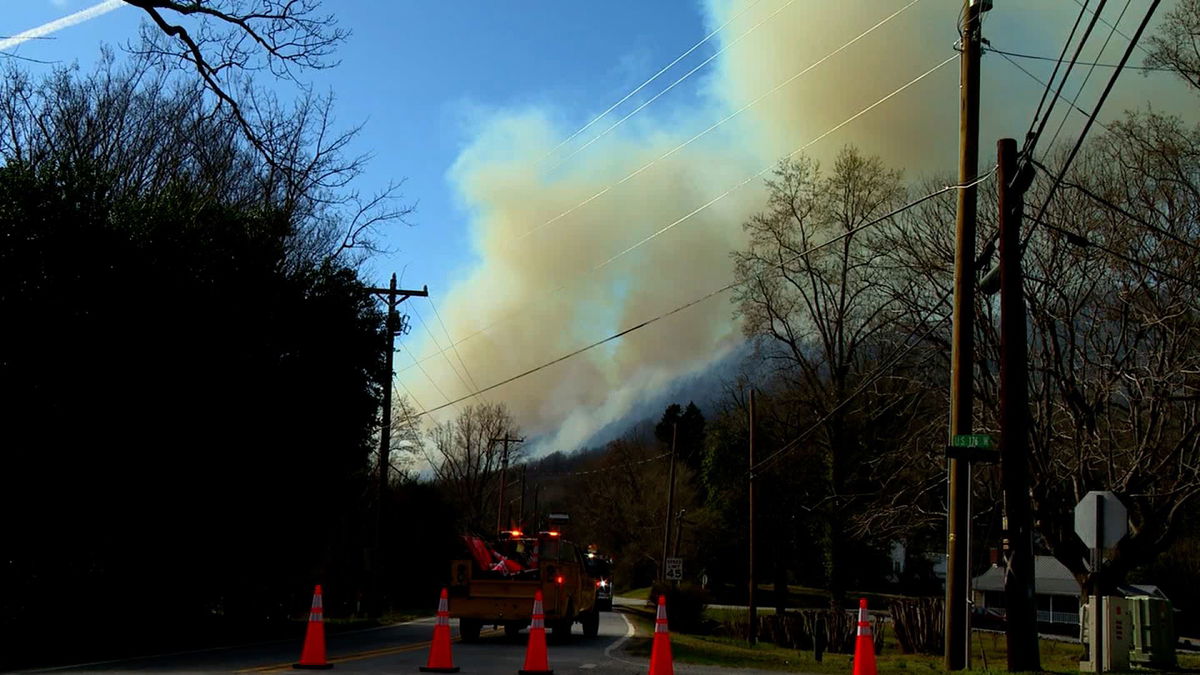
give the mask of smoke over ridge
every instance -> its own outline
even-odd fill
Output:
[[[561,158],[720,47],[730,47],[696,76],[704,105],[683,110],[667,96],[557,168],[551,152],[574,129],[555,123],[557,111],[544,107],[492,110],[482,115],[447,177],[469,214],[478,263],[438,303],[450,334],[456,339],[487,329],[457,346],[476,384],[488,386],[699,297],[731,281],[729,252],[743,243],[741,223],[763,206],[764,186],[757,179],[599,271],[593,268],[728,190],[953,54],[957,2],[921,0],[869,35],[717,129],[622,184],[611,187],[642,166],[755,99],[906,5],[911,0],[762,0],[694,55],[557,153]],[[727,295],[722,295],[588,352],[483,395],[508,404],[525,434],[540,439],[534,451],[572,450],[682,376],[704,370],[736,348],[742,338]],[[926,173],[954,175],[957,152],[957,63],[951,63],[811,148],[806,152],[825,161],[850,142],[917,177]],[[985,95],[981,166],[989,162],[995,137],[1023,135],[1041,87],[997,58],[986,57],[985,91],[1005,91],[1005,95]],[[1028,49],[1057,52],[1078,6],[1025,1],[1005,3],[1004,17],[989,18],[984,29],[1019,36]],[[453,351],[422,364],[451,399],[470,393],[450,368],[460,366]],[[427,409],[446,402],[417,370],[410,367],[399,376]],[[719,26],[747,8],[749,1],[709,0],[702,7],[709,27]],[[1111,117],[1146,100],[1145,83],[1117,91],[1108,108]],[[783,10],[735,45],[727,43],[783,6]],[[609,187],[608,191],[547,226],[542,225]],[[416,343],[418,356],[435,352],[432,342]],[[444,420],[456,411],[452,406],[430,417]],[[1090,88],[1080,102],[1095,100]]]

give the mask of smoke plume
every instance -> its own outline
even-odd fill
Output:
[[[743,244],[741,222],[763,206],[763,180],[744,180],[798,148],[823,161],[851,142],[916,178],[926,174],[953,176],[957,171],[958,61],[953,61],[832,134],[826,132],[954,54],[957,2],[934,0],[780,0],[744,1],[710,0],[701,7],[711,28],[737,17],[712,43],[563,149],[554,148],[574,130],[557,123],[558,111],[542,108],[494,110],[482,115],[447,177],[471,215],[472,236],[479,262],[439,303],[448,331],[461,345],[422,364],[447,397],[456,398],[509,377],[681,305],[731,281],[730,251]],[[606,425],[636,412],[638,418],[662,412],[637,407],[678,378],[710,367],[740,343],[740,329],[726,293],[604,345],[484,394],[484,398],[507,402],[526,435],[540,439],[535,451],[573,450]],[[985,57],[981,164],[987,166],[997,137],[1023,135],[1042,87],[991,53]],[[1013,49],[1056,54],[1078,9],[1073,3],[999,2],[984,26],[997,44],[1008,34]],[[717,49],[727,49],[696,76],[705,104],[682,110],[666,96],[561,165],[557,161]],[[896,17],[711,132],[622,183],[628,175],[748,104],[900,9]],[[425,409],[447,400],[411,365],[400,376]],[[1146,100],[1145,83],[1135,83],[1109,101],[1109,118]],[[621,253],[745,181],[743,186],[627,253]],[[1080,100],[1090,106],[1110,71],[1097,74]],[[1115,61],[1126,42],[1118,41],[1102,56]],[[413,348],[419,356],[437,351],[428,341]],[[429,416],[443,420],[456,412],[452,406]]]

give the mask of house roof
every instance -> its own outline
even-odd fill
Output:
[[[1034,566],[1035,576],[1035,590],[1038,595],[1080,596],[1081,588],[1071,572],[1053,556],[1035,556]],[[974,589],[980,591],[1003,591],[1005,568],[994,565],[982,574],[974,578],[972,584]]]
[[[1079,596],[1082,590],[1072,573],[1060,562],[1052,556],[1035,556],[1035,593],[1040,595],[1063,596]],[[973,589],[979,591],[1004,591],[1004,567],[994,565],[986,571],[972,580]],[[1126,597],[1145,595],[1165,599],[1169,599],[1157,586],[1145,584],[1128,584],[1117,587],[1117,593]]]

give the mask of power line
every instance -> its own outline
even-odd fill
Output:
[[[872,375],[830,411],[800,434],[769,456],[749,468],[751,475],[765,467],[770,463],[799,447],[799,443],[817,430],[835,414],[851,402],[868,387],[890,372],[891,368],[909,353],[926,338],[950,320],[951,316],[947,315],[938,321],[916,340],[909,343],[885,364],[880,366]],[[954,289],[949,289],[930,310],[922,321],[928,321],[939,307],[945,304]],[[926,359],[931,358],[932,352]]]
[[[682,142],[628,174],[618,181],[607,186],[573,206],[535,227],[516,237],[515,241],[519,241],[553,224],[636,177],[656,164],[681,150],[736,117],[801,76],[858,41],[913,5],[920,0],[912,0],[912,2],[811,64],[767,92],[688,139]]]
[[[662,90],[595,136],[560,160],[549,170],[553,171],[596,142],[620,125],[678,85],[757,29],[796,1],[789,0],[770,15],[763,19],[732,41],[724,45],[720,49]]]
[[[1011,58],[1008,52],[997,50],[990,50],[1001,55],[1008,62],[1039,84],[1049,88],[1049,85],[1034,74]],[[1069,104],[1074,110],[1086,116],[1088,112],[1080,107],[1074,101],[1066,101],[1064,96],[1059,98]],[[1097,120],[1096,124],[1107,131],[1109,130],[1107,126]]]
[[[1200,285],[1132,257],[1089,239],[1085,236],[1043,220],[1033,219],[1037,223],[1064,236],[1068,242],[1081,248],[1094,248],[1113,256],[1125,262],[1162,277],[1170,279],[1200,292]]]
[[[1194,250],[1200,252],[1200,246],[1185,239],[1180,236],[1165,229],[1161,228],[1117,205],[1111,201],[1095,193],[1083,185],[1064,180],[1061,185],[1081,192],[1086,196],[1110,210],[1127,218],[1162,236],[1172,239],[1178,243]],[[1053,173],[1050,169],[1037,160],[1031,160],[1035,166],[1048,173]]]
[[[1055,58],[1051,57],[1028,54],[999,49],[994,47],[984,47],[982,51],[995,53],[1000,55],[1033,60],[1056,62]],[[1169,68],[1148,66],[1131,66],[1127,65],[1126,69],[1150,72],[1155,72],[1174,73],[1175,71]],[[1117,64],[1097,62],[1083,62],[1078,65],[1108,68],[1116,68]]]
[[[664,313],[562,356],[479,390],[474,393],[427,410],[422,415],[433,412],[512,382],[566,360],[675,314],[746,283],[746,281],[730,283]],[[945,193],[977,185],[991,177],[995,173],[995,168],[967,185],[956,185],[948,186],[911,201],[881,216],[877,217],[796,255],[791,259],[779,265],[785,265],[797,259],[801,258],[874,225],[889,219],[932,198]]]
[[[1035,133],[1028,137],[1022,152],[1027,157],[1032,157],[1036,147],[1052,114],[1053,110],[1072,71],[1097,22],[1108,0],[1100,0],[1099,4],[1081,37],[1079,42],[1063,76],[1059,83],[1055,93],[1055,97],[1051,99],[1045,113],[1042,117]],[[1086,5],[1080,12],[1086,11]],[[1042,99],[1045,100],[1045,92]]]
[[[595,272],[607,266],[619,258],[631,252],[711,206],[762,175],[776,168],[779,162],[791,158],[875,108],[957,58],[957,54],[948,58],[835,126],[735,185],[721,194],[629,247],[592,268],[588,272]],[[453,344],[457,345],[517,317],[519,313],[513,312],[471,333]],[[611,189],[611,185],[574,208],[581,206]],[[420,363],[436,357],[442,352],[436,352],[420,359]],[[557,292],[566,287],[567,281],[555,288],[552,292]],[[585,277],[581,275],[574,280],[581,280]],[[409,370],[414,364],[401,370]],[[623,180],[628,180],[634,173]]]
[[[775,162],[750,176],[721,194],[673,222],[663,227],[600,264],[595,269],[601,269],[685,221],[758,178],[777,167],[779,162]],[[954,55],[923,73],[824,133],[785,156],[784,160],[791,158],[870,111],[942,67],[960,57]]]
[[[1153,0],[1137,30],[1128,45],[1117,67],[1113,72],[1106,86],[1057,176],[1034,220],[1034,226],[1041,220],[1056,192],[1083,143],[1091,127],[1142,34],[1149,23],[1161,0]],[[1035,227],[1030,227],[1022,244],[1023,249],[1032,233]],[[1027,157],[1032,158],[1032,147]]]
[[[1054,68],[1043,92],[1031,121],[1030,127],[1027,132],[1024,147],[1031,150],[1031,145],[1035,140],[1034,130],[1041,118],[1041,113],[1046,102],[1046,98],[1052,88],[1060,67],[1083,17],[1087,11],[1087,2],[1081,4],[1081,9],[1063,46]],[[1055,95],[1058,98],[1060,92]]]
[[[1111,41],[1115,33],[1117,25],[1121,22],[1131,3],[1131,0],[1126,0],[1125,4],[1114,25],[1097,53],[1098,58],[1103,55],[1107,47]],[[1071,102],[1072,106],[1074,107],[1095,70],[1098,64],[1092,61],[1084,79]],[[1065,125],[1070,114],[1069,110],[1062,117],[1058,126],[1048,145],[1047,152],[1053,147],[1056,141]]]
[[[409,357],[413,359],[414,363],[429,382],[435,389],[446,401],[450,401],[450,399],[436,382],[429,374],[421,363],[416,360],[415,356],[405,343],[401,343]],[[427,409],[426,412],[443,408],[449,405],[455,404],[464,399],[457,399],[459,400],[439,406],[433,409]],[[468,396],[464,398],[469,398],[472,396]],[[444,351],[439,353],[444,354]]]
[[[1101,18],[1101,22],[1117,31],[1117,34],[1128,41],[1131,38],[1126,34],[1122,32],[1115,26],[1105,19]],[[1086,4],[1081,0],[1073,0],[1079,5],[1086,11]],[[1147,55],[1152,55],[1149,51],[1140,45],[1137,48]]]
[[[412,309],[428,335],[434,344],[435,348],[439,349],[446,362],[465,390],[471,391],[473,387],[467,381],[454,365],[446,353],[449,350],[441,349],[440,344],[433,332],[423,318],[415,306]]]
[[[657,72],[604,111],[595,117],[566,138],[544,156],[543,160],[554,154],[560,149],[636,94],[678,63],[758,4],[762,0],[755,0],[753,2],[724,23],[712,31]]]
[[[461,355],[437,309],[431,298],[429,298],[430,304],[451,348],[453,349],[459,362],[471,383],[472,386],[478,389],[478,385],[466,365]]]

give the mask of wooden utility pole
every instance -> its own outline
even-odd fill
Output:
[[[976,227],[976,187],[966,187],[976,180],[978,167],[980,21],[984,3],[991,0],[963,0],[961,35],[960,114],[960,151],[958,200],[957,205],[949,434],[953,444],[953,436],[971,434],[973,391],[973,328]],[[971,471],[969,462],[963,459],[948,458],[949,498],[947,545],[946,619],[944,665],[947,670],[962,670],[969,666],[969,620],[968,603]]]
[[[506,475],[508,463],[509,444],[525,442],[523,438],[519,439],[511,438],[507,432],[502,439],[490,439],[488,443],[503,443],[501,474],[498,491],[496,531],[497,535],[504,530],[503,523],[503,515],[505,507],[504,499],[504,495],[506,484]]]
[[[418,291],[398,289],[396,275],[392,273],[389,288],[374,288],[368,289],[387,302],[386,328],[388,335],[385,355],[386,369],[382,383],[383,399],[381,418],[377,484],[376,517],[372,561],[372,583],[375,591],[371,594],[370,610],[373,616],[378,616],[383,610],[382,586],[383,564],[382,534],[384,530],[384,504],[386,497],[390,472],[390,456],[392,409],[392,392],[394,373],[394,338],[407,332],[406,320],[397,311],[397,305],[412,296],[428,297],[427,285]]]
[[[521,494],[519,504],[519,513],[518,520],[519,526],[523,529],[526,527],[525,522],[525,510],[526,488],[526,466],[524,463],[521,467],[521,473],[520,484]]]
[[[1028,444],[1028,392],[1027,330],[1021,261],[1020,233],[1024,192],[1032,178],[1032,167],[1027,163],[1024,175],[1017,174],[1017,145],[1015,139],[1002,139],[997,143],[998,172],[1000,303],[999,405],[1001,477],[1004,497],[1004,533],[1006,621],[1009,672],[1041,672],[1036,609]]]
[[[755,446],[755,390],[751,388],[749,394],[749,488],[749,516],[748,533],[749,545],[748,618],[749,625],[748,640],[749,644],[755,644],[757,640],[757,616],[756,593],[755,560],[755,492],[754,488]]]
[[[675,488],[676,458],[677,422],[672,425],[671,459],[668,492],[668,499],[664,527],[664,537],[662,557],[662,564],[660,568],[660,580],[665,579],[666,561],[668,556],[671,533],[671,522],[673,514],[673,504]]]

